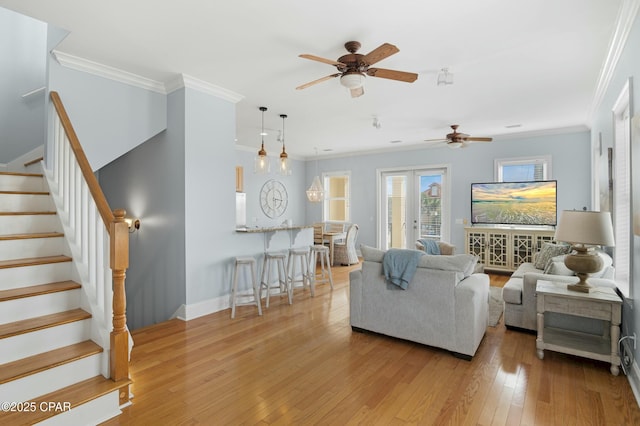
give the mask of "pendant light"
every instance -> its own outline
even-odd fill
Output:
[[[282,151],[280,155],[280,159],[278,171],[279,174],[287,176],[287,175],[291,175],[292,171],[291,170],[291,166],[285,148],[285,137],[284,122],[288,115],[282,114],[279,116],[282,118],[283,122],[281,135],[282,147]]]
[[[262,113],[262,127],[261,136],[262,140],[261,149],[259,150],[254,163],[254,173],[262,173],[260,174],[269,173],[270,169],[269,159],[266,152],[264,148],[264,135],[266,134],[264,130],[264,113],[268,109],[265,107],[259,107],[259,109]]]
[[[320,180],[318,173],[318,166],[317,151],[316,147],[316,175],[313,180],[311,185],[307,191],[306,190],[307,197],[310,202],[318,203],[323,201],[325,197],[324,189]]]

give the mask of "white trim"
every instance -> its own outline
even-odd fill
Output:
[[[587,116],[587,123],[592,123],[596,112],[600,106],[608,88],[632,27],[639,9],[640,9],[640,0],[623,0],[620,7],[616,21],[615,29],[613,33],[605,60],[601,68],[600,74],[594,95],[593,101]]]
[[[631,388],[637,403],[640,407],[640,369],[638,366],[637,362],[634,361],[631,370],[631,374],[627,376]]]
[[[244,96],[232,91],[185,74],[180,74],[175,78],[167,82],[165,86],[167,94],[184,87],[188,88],[226,100],[233,103],[237,103],[242,100]]]
[[[59,64],[65,67],[79,71],[84,72],[133,86],[159,93],[166,94],[165,84],[161,82],[150,79],[125,71],[109,66],[71,55],[54,49],[51,53]]]

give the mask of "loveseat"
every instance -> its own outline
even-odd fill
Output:
[[[536,311],[536,287],[538,280],[552,281],[561,285],[578,282],[580,280],[564,264],[564,257],[569,250],[568,246],[563,247],[552,243],[544,243],[540,251],[535,254],[532,261],[521,264],[513,274],[503,288],[502,296],[504,301],[504,322],[507,327],[534,331],[537,330]],[[546,313],[545,320],[548,325],[596,334],[600,333],[603,325],[601,321],[553,313]],[[611,257],[603,252],[598,252],[604,263],[603,268],[588,279],[589,283],[594,286],[616,288],[613,280],[614,270]]]
[[[447,256],[422,255],[406,291],[386,281],[383,272],[383,259],[385,251],[361,245],[363,258],[362,267],[350,273],[350,323],[354,331],[370,331],[447,350],[462,358],[472,359],[486,331],[488,317],[489,275],[472,273],[478,260],[475,256],[466,254]]]

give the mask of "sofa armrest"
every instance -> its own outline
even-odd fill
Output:
[[[351,271],[349,275],[350,281],[350,294],[349,298],[350,302],[350,325],[358,327],[362,324],[362,294],[363,288],[362,281],[362,269]]]
[[[455,308],[456,322],[456,345],[459,349],[458,352],[466,355],[473,356],[476,350],[485,333],[488,319],[488,309],[490,280],[488,275],[481,273],[477,273],[469,276],[458,283],[455,290],[455,296],[456,304]]]

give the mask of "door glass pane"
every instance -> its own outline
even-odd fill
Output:
[[[441,240],[442,234],[442,173],[435,174],[421,174],[418,176],[419,180],[419,216],[418,214],[419,223],[418,227],[419,231],[418,239],[428,239]]]
[[[387,176],[385,184],[386,185],[387,201],[386,199],[387,214],[386,229],[387,233],[386,240],[387,243],[385,248],[406,248],[406,236],[407,210],[406,206],[407,198],[407,176]]]

